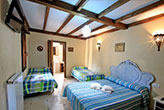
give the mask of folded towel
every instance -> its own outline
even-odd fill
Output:
[[[107,85],[104,85],[101,90],[104,92],[110,93],[110,94],[114,91],[112,87]]]
[[[30,80],[33,81],[40,81],[45,80],[45,77],[41,75],[38,75],[34,77]]]
[[[97,90],[102,88],[102,86],[98,83],[92,83],[90,86],[90,88],[94,89],[98,89]]]
[[[94,72],[89,72],[88,75],[94,75]]]

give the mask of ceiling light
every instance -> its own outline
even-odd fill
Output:
[[[82,29],[82,33],[84,37],[86,37],[90,36],[91,32],[91,30],[88,25],[85,25]]]

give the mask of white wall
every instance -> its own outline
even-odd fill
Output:
[[[5,85],[8,78],[12,75],[17,72],[21,72],[21,39],[20,34],[18,34],[14,32],[4,24],[4,20],[6,11],[7,11],[7,7],[8,7],[6,3],[7,0],[0,0],[0,34],[0,110],[7,110],[6,95]],[[27,69],[25,72],[26,73]]]
[[[86,41],[87,52],[86,53],[87,56],[86,63],[91,69],[104,73],[106,75],[110,75],[109,67],[112,65],[117,65],[122,61],[129,59],[133,61],[138,64],[141,69],[143,71],[152,73],[155,77],[155,82],[159,84],[160,84],[160,88],[154,88],[153,86],[153,93],[152,91],[153,96],[160,95],[164,94],[164,79],[163,81],[164,75],[164,45],[162,46],[161,51],[157,51],[157,47],[153,40],[152,41],[153,35],[152,35],[155,31],[162,30],[163,33],[164,31],[164,17],[161,18],[141,25],[140,25],[130,28],[127,30],[123,30],[111,33],[104,34],[95,38],[92,38]],[[115,43],[125,42],[125,52],[115,52]],[[97,43],[98,39],[102,41],[101,50],[102,51],[98,52],[97,47]]]
[[[73,66],[84,66],[85,64],[85,40],[81,40],[69,38],[62,37],[58,36],[50,35],[40,33],[36,33],[34,32],[30,34],[28,38],[29,44],[28,42],[29,54],[28,52],[29,58],[29,68],[36,67],[47,67],[48,65],[48,60],[47,53],[48,55],[47,48],[47,44],[48,40],[61,41],[66,42],[66,76],[70,76],[71,72]],[[43,46],[44,50],[42,52],[38,52],[36,49],[39,45]],[[68,47],[74,47],[74,52],[68,52]]]

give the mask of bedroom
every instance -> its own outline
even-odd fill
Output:
[[[155,79],[154,83],[160,84],[160,88],[152,87],[152,97],[160,96],[163,95],[164,90],[163,71],[164,71],[163,66],[164,65],[163,58],[164,53],[163,51],[164,47],[162,45],[160,51],[157,50],[158,48],[153,39],[154,32],[161,30],[158,34],[164,33],[164,21],[163,23],[164,18],[163,14],[164,10],[162,3],[161,5],[154,9],[146,12],[140,15],[137,15],[133,20],[135,21],[143,19],[145,15],[148,18],[153,17],[151,16],[162,15],[161,16],[153,18],[142,24],[134,26],[124,30],[119,30],[111,33],[109,32],[99,35],[95,37],[84,40],[65,37],[58,35],[45,34],[41,32],[40,33],[31,31],[30,34],[27,34],[27,50],[28,54],[27,59],[27,67],[25,71],[24,70],[24,75],[26,75],[29,68],[36,67],[48,67],[47,52],[47,41],[50,40],[58,41],[62,41],[66,42],[67,50],[69,46],[74,48],[74,52],[66,52],[66,76],[71,76],[72,67],[81,65],[86,66],[91,69],[95,71],[100,72],[106,75],[110,75],[109,67],[113,65],[117,65],[121,62],[128,59],[138,64],[142,71],[150,73],[154,75]],[[0,0],[0,15],[1,13],[0,22],[1,20],[0,27],[0,32],[1,36],[0,45],[0,55],[1,53],[0,62],[1,62],[0,66],[1,70],[0,75],[1,75],[0,80],[0,106],[2,110],[7,110],[6,96],[5,83],[8,78],[13,74],[17,72],[21,72],[21,41],[20,34],[14,32],[9,28],[5,25],[4,20],[6,16],[7,9],[6,8],[6,0]],[[25,12],[25,14],[31,14],[25,16],[30,24],[31,25],[36,25],[42,29],[44,21],[44,14],[42,14],[42,18],[40,22],[37,16],[41,15],[33,16],[32,12],[29,13]],[[115,52],[115,43],[125,43],[125,52]],[[40,53],[36,51],[36,47],[40,45],[43,46],[43,51]],[[51,28],[53,28],[57,30],[68,16],[68,14],[63,18],[57,29],[55,26]],[[144,2],[139,3],[139,7],[147,2],[151,2],[153,0],[144,0]],[[100,52],[97,48],[97,43],[100,39],[101,43]],[[82,20],[74,24],[79,25],[86,20]],[[42,6],[41,11],[45,11],[46,7]],[[30,9],[26,3],[24,7]],[[86,4],[92,4],[90,0]],[[43,23],[38,25],[34,22],[39,23]],[[130,7],[137,9],[137,4],[136,7]],[[102,8],[107,8],[109,5],[107,6]],[[68,26],[67,26],[67,28],[73,28]],[[28,2],[32,4],[29,0]],[[28,11],[27,9],[23,11]],[[32,16],[33,18],[29,18]],[[102,0],[105,1],[109,0]],[[48,21],[47,24],[48,27]]]

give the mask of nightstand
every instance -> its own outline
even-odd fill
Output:
[[[164,95],[162,96],[158,96],[154,98],[153,97],[154,103],[154,110],[164,110],[164,101],[161,101],[161,98],[164,97]]]

